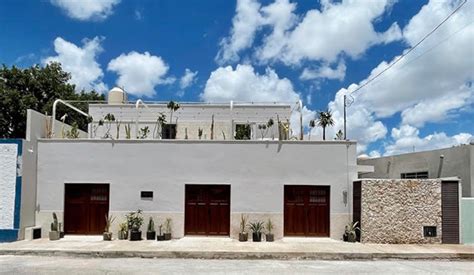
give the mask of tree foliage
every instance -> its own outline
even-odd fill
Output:
[[[334,124],[334,121],[332,117],[332,113],[328,110],[326,111],[320,111],[318,112],[317,125],[323,128],[323,140],[325,140],[326,127],[335,125]]]
[[[104,100],[105,96],[99,94],[94,91],[75,93],[75,85],[67,83],[71,77],[69,73],[63,71],[59,63],[51,63],[43,67],[37,65],[24,69],[13,66],[11,68],[4,65],[0,68],[0,138],[24,138],[26,130],[26,119],[27,109],[32,109],[44,114],[51,115],[53,102],[57,99],[70,100]],[[79,128],[83,130],[87,129],[88,119],[85,117],[63,106],[58,105],[57,110],[57,119],[68,112],[66,123],[76,122]],[[73,103],[76,107],[87,112],[87,103]]]

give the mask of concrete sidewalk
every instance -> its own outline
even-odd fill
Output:
[[[360,260],[393,259],[434,260],[438,259],[459,260],[467,260],[474,261],[474,246],[462,245],[399,245],[350,243],[324,238],[288,238],[270,243],[266,242],[258,243],[248,242],[242,243],[228,238],[210,237],[187,237],[177,240],[159,242],[155,241],[141,241],[135,242],[114,240],[110,242],[101,241],[101,236],[68,236],[58,241],[51,241],[43,239],[0,244],[0,255],[29,255],[52,256],[97,257],[117,258],[124,257],[159,258],[229,259],[277,259],[281,260],[298,259],[325,260]]]

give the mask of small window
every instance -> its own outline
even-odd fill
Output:
[[[162,139],[176,139],[176,124],[164,124],[162,128]]]
[[[251,126],[248,124],[236,124],[235,137],[236,140],[250,140],[251,138]]]
[[[405,173],[401,173],[401,179],[428,179],[428,171],[423,171],[421,172],[415,172]]]
[[[141,199],[146,200],[152,200],[153,198],[153,191],[141,191]]]
[[[436,237],[437,235],[437,233],[436,226],[424,226],[423,229],[424,233],[424,237]]]

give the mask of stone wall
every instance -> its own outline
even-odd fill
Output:
[[[441,179],[418,179],[412,180],[390,179],[366,179],[361,181],[361,242],[370,243],[441,243],[442,230],[441,189]],[[424,237],[423,230],[423,226],[436,226],[437,230],[437,237]]]

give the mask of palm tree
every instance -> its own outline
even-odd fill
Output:
[[[170,111],[170,123],[174,123],[172,121],[172,117],[173,113],[179,109],[180,107],[181,106],[177,103],[173,101],[170,101],[167,105],[167,107]]]
[[[323,129],[323,140],[325,140],[325,133],[326,127],[335,125],[334,124],[334,120],[332,118],[332,113],[329,110],[325,111],[318,111],[318,115],[317,122],[318,126],[322,127]]]

